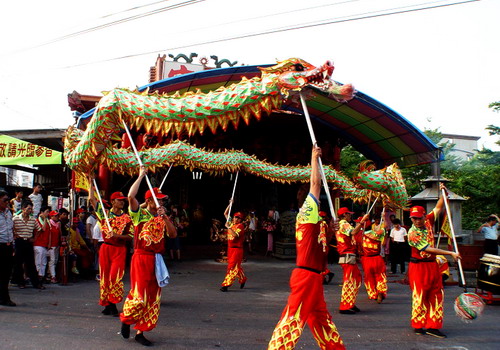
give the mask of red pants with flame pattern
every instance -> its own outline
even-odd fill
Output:
[[[369,299],[377,299],[378,294],[382,294],[383,298],[385,298],[387,294],[387,287],[386,266],[382,256],[379,255],[375,256],[363,256],[361,260],[364,273],[364,282],[367,292]]]
[[[438,264],[435,260],[431,262],[422,262],[416,263],[410,262],[409,267],[409,282],[412,293],[412,305],[411,326],[414,328],[426,328],[441,329],[443,321],[443,305],[444,291]]]
[[[224,280],[221,286],[226,286],[228,287],[232,285],[236,278],[238,278],[240,284],[245,283],[247,279],[242,268],[243,253],[243,248],[234,248],[230,247],[228,250],[228,261],[227,272]]]
[[[360,271],[357,264],[341,264],[343,271],[343,284],[341,298],[340,306],[339,310],[347,310],[352,308],[355,304],[359,289],[360,288],[362,279]]]
[[[123,311],[120,315],[121,322],[130,325],[135,324],[134,329],[141,331],[149,331],[155,328],[159,315],[161,300],[161,289],[158,284],[155,273],[155,254],[140,254],[136,250],[132,257],[130,274],[131,278],[131,289],[127,297],[123,306]]]
[[[124,292],[123,277],[125,269],[126,259],[126,246],[114,246],[107,244],[102,244],[99,250],[100,292],[100,299],[99,304],[106,307],[110,303],[116,304],[122,301]]]
[[[268,350],[283,350],[294,349],[301,335],[306,321],[321,350],[345,349],[343,342],[332,320],[325,303],[323,289],[323,275],[300,268],[293,269],[290,281],[291,292],[286,306],[269,342]]]

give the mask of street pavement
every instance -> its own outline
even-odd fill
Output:
[[[294,265],[293,261],[253,255],[249,255],[243,267],[249,279],[245,288],[240,290],[238,284],[231,287],[226,294],[218,290],[225,274],[226,265],[210,259],[167,262],[171,275],[171,283],[163,289],[160,317],[156,328],[145,335],[154,343],[154,348],[175,350],[190,349],[243,350],[265,349],[286,302],[289,293],[288,280]],[[448,335],[448,339],[438,339],[426,335],[418,336],[413,333],[409,322],[411,306],[409,286],[401,283],[402,275],[389,276],[389,297],[381,304],[368,300],[364,286],[360,290],[357,305],[362,311],[355,315],[342,315],[338,313],[341,287],[341,270],[339,265],[329,265],[335,276],[330,285],[325,285],[325,297],[334,321],[348,349],[386,349],[401,350],[438,349],[487,350],[500,349],[500,305],[487,305],[482,317],[470,323],[465,323],[456,316],[453,309],[453,301],[464,290],[456,286],[446,286],[445,291],[445,314],[443,332]],[[32,288],[20,289],[10,286],[11,298],[17,303],[17,307],[0,306],[0,349],[139,349],[144,348],[133,340],[134,330],[129,340],[125,340],[119,335],[120,323],[118,318],[101,314],[102,307],[98,305],[98,282],[93,280],[80,280],[65,286],[59,285],[48,285],[46,290],[40,291]],[[314,349],[318,348],[307,325],[296,349]],[[127,273],[125,287],[128,292],[129,282]]]

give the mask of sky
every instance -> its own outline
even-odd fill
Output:
[[[248,65],[268,64],[291,57],[299,57],[315,65],[331,60],[336,67],[332,78],[343,83],[352,83],[355,88],[395,110],[419,129],[438,129],[441,133],[479,136],[478,146],[500,151],[495,142],[498,138],[489,136],[486,127],[492,124],[500,127],[499,115],[487,107],[491,102],[500,101],[500,47],[498,43],[500,31],[500,0],[469,1],[463,0],[365,0],[270,1],[256,0],[249,2],[234,0],[119,0],[74,2],[55,0],[47,2],[28,0],[23,2],[5,1],[0,5],[0,31],[2,35],[0,50],[0,130],[65,128],[74,122],[66,96],[75,90],[81,94],[94,95],[117,87],[134,88],[148,83],[150,66],[154,65],[157,55],[198,52],[198,58],[214,55]]]

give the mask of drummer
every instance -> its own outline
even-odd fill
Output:
[[[478,228],[477,232],[483,234],[484,234],[484,253],[487,254],[498,255],[498,224],[500,220],[497,215],[491,214],[483,225]]]

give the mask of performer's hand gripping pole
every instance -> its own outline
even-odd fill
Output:
[[[442,188],[442,193],[445,205],[446,212],[449,224],[455,251],[458,255],[459,254],[458,245],[457,245],[455,233],[453,224],[452,223],[451,213],[447,196],[446,192],[444,188]],[[467,290],[466,283],[460,258],[459,260],[458,258],[457,262],[461,279],[462,281],[465,292],[467,292]]]
[[[231,199],[228,214],[226,218],[226,225],[229,221],[230,216],[231,212],[232,206],[234,200],[235,192],[237,184],[239,174],[239,170],[236,174]]]
[[[124,120],[122,120],[122,123],[129,139],[135,155],[140,166],[142,167],[143,165],[142,160],[141,160],[134,142],[131,135],[130,131]],[[145,178],[149,189],[151,191],[152,197],[154,201],[157,208],[161,207],[160,206],[155,194],[151,183],[147,174],[146,174]]]
[[[318,157],[318,163],[320,172],[323,184],[329,204],[331,215],[334,220],[337,220],[329,188],[324,171],[321,157]],[[317,144],[317,143],[312,125],[305,100],[302,93],[299,93],[306,120],[310,134],[313,146]]]
[[[95,178],[92,179],[96,194],[104,214],[105,220],[110,233],[114,232],[113,231],[110,224],[108,216],[99,191]],[[91,183],[90,186],[92,185]]]

